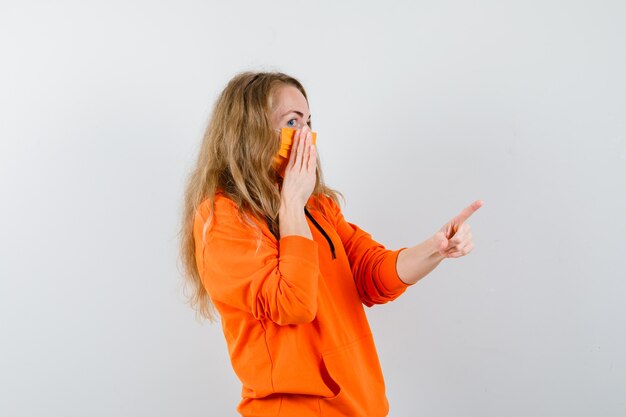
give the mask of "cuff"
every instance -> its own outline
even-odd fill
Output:
[[[408,247],[404,247],[397,250],[389,252],[388,254],[381,264],[380,276],[386,289],[393,292],[409,287],[414,284],[408,284],[401,280],[397,272],[396,264],[399,253]]]
[[[317,265],[319,261],[318,254],[318,242],[300,235],[288,235],[286,236],[281,236],[279,243],[279,252],[281,257],[286,256],[291,256],[299,258],[305,261],[308,261]]]

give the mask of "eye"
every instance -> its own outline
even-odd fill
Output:
[[[296,125],[296,119],[291,119],[287,122],[287,126],[290,127],[295,127]]]

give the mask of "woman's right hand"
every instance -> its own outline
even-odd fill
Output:
[[[315,186],[316,178],[316,173],[317,155],[315,147],[312,143],[312,135],[309,127],[306,124],[303,128],[296,131],[290,153],[289,161],[286,168],[281,190],[281,204],[290,207],[296,207],[303,208],[310,197]]]

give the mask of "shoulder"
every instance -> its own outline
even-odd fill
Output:
[[[226,194],[218,192],[212,198],[207,198],[197,207],[194,228],[199,236],[205,237],[209,235],[230,239],[240,238],[243,239],[252,239],[256,241],[263,238],[271,242],[275,239],[270,230],[266,221],[260,219],[248,212],[241,212],[238,204]]]
[[[209,218],[217,218],[219,219],[232,217],[238,210],[238,208],[235,202],[223,195],[216,194],[213,199],[209,198],[204,199],[198,206],[195,213],[196,221],[206,222]]]
[[[194,230],[201,231],[204,236],[210,229],[219,228],[225,228],[232,232],[232,229],[248,229],[250,224],[246,225],[240,214],[238,205],[231,199],[222,193],[217,193],[211,198],[205,198],[198,206],[195,212],[194,223]]]

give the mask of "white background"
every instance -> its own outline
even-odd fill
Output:
[[[386,380],[391,417],[626,416],[626,319],[624,258],[626,229],[626,3],[622,1],[507,1],[229,2],[162,0],[158,1],[2,1],[0,8],[0,415],[8,417],[43,416],[235,416],[241,388],[231,368],[220,325],[200,324],[184,301],[177,238],[184,180],[191,168],[215,99],[230,78],[242,70],[281,70],[301,80],[308,92],[320,157],[328,184],[347,195],[344,215],[390,249],[419,244],[471,202],[482,198],[486,204],[469,219],[476,247],[467,257],[448,260],[394,302],[367,310]]]

